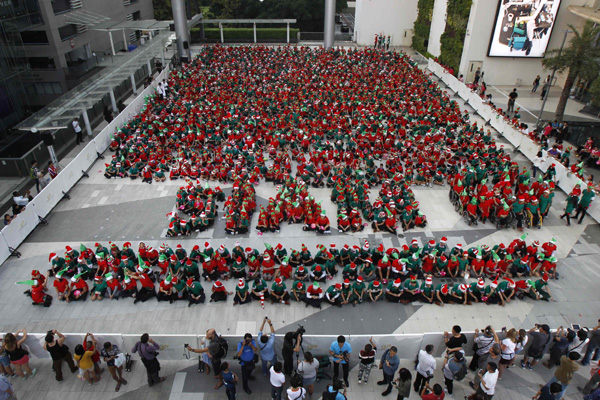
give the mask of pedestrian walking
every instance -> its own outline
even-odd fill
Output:
[[[540,84],[541,77],[539,76],[541,75],[537,75],[533,82],[531,93],[536,93],[537,90]]]

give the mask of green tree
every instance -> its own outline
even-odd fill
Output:
[[[173,20],[172,11],[172,7],[171,0],[153,0],[154,18],[158,20]]]
[[[554,69],[558,72],[566,72],[567,75],[559,100],[555,113],[555,119],[562,122],[570,92],[578,76],[588,81],[594,80],[598,75],[599,70],[598,59],[600,56],[600,48],[597,47],[597,37],[600,32],[600,27],[587,22],[582,31],[578,31],[572,24],[568,26],[573,32],[573,37],[569,40],[569,45],[562,50],[558,49],[551,50],[547,53],[547,57],[543,61],[543,65],[547,68]]]

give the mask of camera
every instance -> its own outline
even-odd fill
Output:
[[[189,346],[190,345],[186,343],[185,345],[184,343],[184,349],[187,349]]]
[[[347,362],[349,361],[348,356],[348,351],[343,351],[342,354],[343,360]]]
[[[268,316],[265,316],[264,319],[266,321],[269,319]]]
[[[299,326],[295,332],[294,331],[294,336],[297,337],[298,335],[302,336],[306,331],[303,325],[297,325]]]

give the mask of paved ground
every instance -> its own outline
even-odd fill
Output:
[[[556,302],[515,301],[503,308],[478,304],[468,307],[449,305],[443,308],[427,305],[393,306],[389,304],[366,305],[336,309],[325,306],[321,311],[299,305],[284,306],[267,304],[263,311],[256,303],[234,308],[232,304],[209,304],[188,308],[186,304],[163,304],[153,300],[135,305],[129,301],[109,301],[66,304],[58,302],[49,308],[34,307],[14,282],[27,279],[31,269],[47,269],[49,252],[63,251],[65,245],[77,246],[80,242],[90,247],[95,241],[133,242],[135,248],[140,240],[153,246],[168,242],[173,248],[178,242],[188,249],[209,239],[214,247],[223,244],[231,248],[237,239],[245,246],[264,248],[264,242],[298,248],[302,242],[312,251],[319,243],[360,244],[367,238],[372,245],[399,246],[416,238],[422,243],[432,238],[448,237],[449,247],[459,242],[467,245],[507,243],[519,235],[513,230],[498,231],[488,224],[468,228],[447,200],[447,187],[428,188],[416,187],[414,192],[430,222],[427,228],[410,231],[404,238],[374,232],[369,228],[358,234],[333,234],[326,238],[303,232],[297,225],[283,226],[280,234],[267,234],[260,236],[253,232],[241,237],[225,237],[220,220],[213,229],[187,238],[164,239],[167,222],[165,215],[173,209],[175,193],[181,182],[143,184],[139,181],[107,180],[102,174],[104,162],[100,159],[91,169],[89,178],[83,178],[71,192],[71,200],[62,201],[48,217],[49,226],[39,226],[19,249],[23,256],[19,259],[11,258],[0,269],[0,331],[15,330],[25,326],[30,332],[43,332],[55,328],[63,332],[95,332],[196,334],[212,327],[223,333],[238,334],[257,331],[259,322],[266,313],[284,333],[287,327],[302,323],[311,334],[370,334],[441,332],[457,323],[470,330],[488,325],[530,328],[535,323],[547,323],[553,327],[575,323],[592,326],[600,314],[600,300],[597,294],[597,280],[600,276],[597,268],[600,241],[599,228],[590,218],[566,228],[559,217],[565,204],[565,195],[558,192],[548,219],[541,230],[530,231],[529,240],[547,240],[554,236],[558,241],[561,279],[550,283]],[[197,378],[192,360],[177,362],[164,362],[163,373],[170,378],[162,387],[152,388],[145,386],[142,366],[138,363],[129,378],[130,384],[118,393],[124,399],[182,399],[223,398],[225,393],[213,394],[211,378]],[[71,377],[63,384],[54,383],[47,362],[33,361],[44,371],[33,380],[17,384],[20,397],[40,400],[61,398],[93,398],[102,399],[115,397],[113,384],[107,375],[100,384],[92,388]],[[511,369],[499,386],[498,399],[530,399],[539,384],[550,378],[549,372],[542,368],[525,373],[520,369]],[[377,398],[379,389],[373,383],[379,376],[377,371],[368,385],[359,385],[352,379],[350,398]],[[311,189],[311,193],[324,204],[329,216],[334,215],[334,206],[329,200],[329,189]],[[263,182],[256,188],[260,204],[274,193],[273,185]],[[581,384],[588,373],[586,369],[576,376],[566,398],[576,398],[576,384]],[[256,397],[267,398],[268,388],[263,381]],[[460,382],[455,398],[463,398],[467,382]],[[518,152],[514,157],[521,165],[528,162]],[[231,291],[235,284],[230,281],[225,284]],[[442,382],[439,370],[436,381]],[[408,366],[411,360],[402,360]]]

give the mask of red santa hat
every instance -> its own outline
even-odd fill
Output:
[[[210,249],[211,247],[210,241],[209,243],[208,241],[204,243],[204,247],[207,249]]]
[[[213,285],[214,287],[219,288],[223,286],[223,284],[218,280],[214,282]]]
[[[395,287],[399,287],[400,286],[402,282],[401,279],[397,278],[399,279],[397,279],[393,282],[393,286]]]
[[[543,277],[542,275],[542,279],[544,282],[548,282],[549,278],[549,274],[548,276],[547,272],[544,272]]]
[[[225,251],[225,247],[224,245],[220,245],[220,246],[217,251],[221,254]]]
[[[435,240],[431,239],[433,240],[431,240],[428,242],[429,246],[435,246]]]
[[[432,276],[427,276],[426,280],[425,281],[426,285],[432,285],[433,283],[433,281]]]
[[[245,286],[245,282],[243,278],[240,278],[238,282],[238,287],[243,288]]]
[[[54,259],[58,258],[57,254],[55,253],[50,253],[49,258],[49,262],[50,262]]]
[[[279,285],[282,283],[282,279],[279,277],[275,279],[275,283]]]
[[[515,282],[511,279],[509,278],[505,278],[508,282],[508,287],[512,289],[516,287],[516,286]]]
[[[362,283],[363,282],[363,278],[359,276],[358,278],[357,276],[357,282]]]
[[[477,281],[477,286],[480,290],[481,289],[485,287],[485,282],[483,278],[479,278],[478,283]]]
[[[69,246],[65,246],[66,252],[69,253],[73,251],[73,249]]]
[[[418,240],[416,239],[412,239],[411,241],[411,245],[418,244]]]
[[[440,290],[443,295],[447,295],[448,293],[448,286],[447,284],[443,284]]]
[[[493,288],[497,288],[498,284],[498,277],[494,278],[496,279],[489,285]]]
[[[440,243],[446,243],[447,241],[447,237],[443,237],[440,239]]]
[[[186,284],[187,286],[191,286],[193,284],[193,280],[194,279],[190,278],[186,281]]]
[[[178,249],[176,250],[182,250],[183,248],[181,244],[177,244],[176,248]]]
[[[467,285],[463,283],[464,284],[460,284],[458,288],[462,293],[463,291],[463,293],[467,291],[468,286]]]

